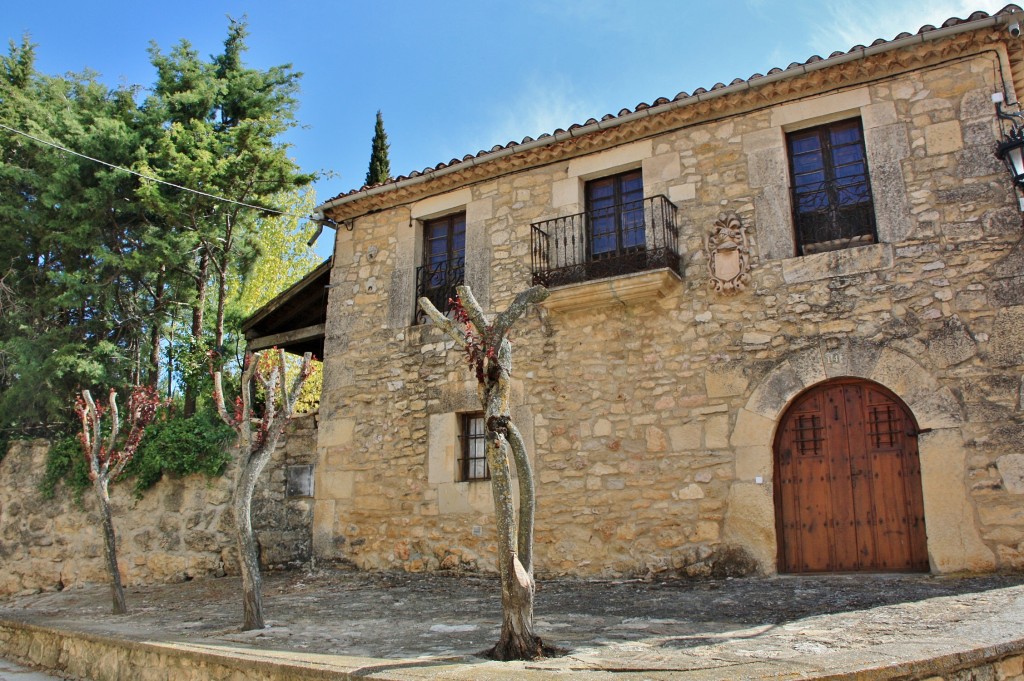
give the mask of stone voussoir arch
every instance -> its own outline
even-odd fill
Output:
[[[773,443],[781,418],[794,399],[809,388],[830,380],[850,377],[870,380],[889,389],[910,408],[920,428],[919,447],[930,567],[932,572],[989,571],[996,567],[995,556],[980,538],[966,483],[966,453],[962,431],[963,408],[951,390],[939,382],[930,371],[909,355],[889,347],[846,339],[823,339],[820,344],[785,355],[754,387],[745,405],[737,412],[729,440],[736,457],[736,475],[731,488],[723,535],[724,542],[746,548],[766,573],[776,573],[777,544],[773,490]]]

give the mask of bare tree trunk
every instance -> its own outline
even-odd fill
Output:
[[[101,476],[95,480],[94,485],[101,506],[102,522],[102,528],[104,539],[104,552],[108,570],[111,578],[112,611],[115,615],[127,613],[125,597],[119,571],[116,550],[116,538],[112,518],[107,480]]]
[[[219,352],[224,343],[225,312],[226,308],[227,288],[227,276],[226,267],[218,268],[217,276],[218,280],[217,303],[215,325],[215,333],[214,346]]]
[[[220,259],[214,259],[218,281],[214,347],[219,351],[224,342],[224,326],[227,292],[227,274],[229,266],[229,258],[233,244],[233,218],[227,215],[225,232],[224,249]]]
[[[258,546],[253,531],[251,517],[252,498],[257,480],[275,449],[287,421],[294,412],[295,400],[312,371],[310,352],[304,355],[301,369],[289,391],[286,384],[284,351],[278,349],[276,363],[265,378],[259,368],[259,359],[250,353],[246,354],[241,381],[241,412],[238,419],[234,419],[226,410],[221,373],[220,369],[212,369],[214,388],[213,399],[221,419],[233,427],[238,435],[240,462],[232,498],[232,506],[235,517],[236,537],[243,590],[243,631],[265,628]],[[264,387],[264,413],[254,434],[251,399],[254,378],[258,378]],[[281,410],[277,409],[276,400],[280,390]]]
[[[120,414],[114,388],[109,391],[107,408],[110,418],[109,434],[105,446],[100,411],[88,390],[83,390],[76,402],[76,410],[81,420],[82,430],[79,437],[82,448],[89,460],[89,476],[92,481],[100,505],[105,557],[112,587],[113,614],[123,614],[127,612],[118,566],[115,534],[108,490],[109,481],[118,477],[133,457],[142,439],[145,428],[155,415],[158,402],[155,398],[155,391],[136,386],[128,400],[128,416],[131,430],[124,441],[119,440],[120,428]]]
[[[524,313],[528,304],[543,301],[549,293],[542,287],[535,287],[519,294],[507,310],[490,323],[468,287],[461,285],[458,289],[460,314],[458,319],[467,326],[462,330],[443,315],[424,297],[418,301],[424,312],[465,350],[476,370],[481,398],[485,411],[486,454],[490,468],[497,529],[499,574],[502,588],[503,621],[499,642],[487,652],[490,658],[504,661],[535,659],[544,655],[543,643],[533,630],[533,602],[535,590],[532,561],[535,502],[535,491],[533,474],[522,436],[511,420],[510,380],[512,367],[511,344],[505,336],[513,323]],[[511,484],[510,452],[518,475],[520,499],[517,525]]]
[[[243,592],[243,630],[265,629],[265,621],[263,613],[262,588],[258,547],[251,522],[251,504],[256,482],[270,455],[270,450],[256,454],[254,458],[245,461],[236,484],[233,495],[233,510],[235,514],[237,547],[239,552],[239,562]]]
[[[154,314],[150,331],[150,349],[149,364],[147,374],[147,385],[155,389],[159,385],[160,363],[160,343],[162,339],[162,326]],[[161,266],[160,273],[156,282],[152,309],[155,313],[163,308],[166,285],[166,266]]]
[[[502,587],[503,623],[498,643],[489,652],[489,656],[497,660],[534,659],[543,655],[542,641],[533,633],[533,613],[534,583],[529,556],[532,552],[533,515],[532,470],[517,470],[521,486],[525,482],[529,487],[528,497],[520,497],[520,527],[516,526],[508,455],[511,428],[510,400],[511,347],[509,340],[502,338],[496,356],[489,364],[485,373],[484,398],[487,443],[486,450],[490,468],[498,531],[499,571]],[[514,457],[517,464],[528,460],[523,449],[520,457]],[[527,544],[525,555],[519,548]],[[522,526],[525,521],[529,528]]]
[[[192,322],[190,332],[193,343],[197,344],[202,340],[205,308],[208,288],[209,256],[205,250],[200,257],[200,264],[199,271],[196,277],[197,289],[197,296],[193,308]],[[185,388],[183,415],[187,418],[195,414],[197,406],[197,386],[193,386],[186,383]]]
[[[501,661],[531,659],[543,656],[542,641],[533,633],[533,614],[534,582],[531,570],[522,563],[517,554],[517,531],[514,524],[513,497],[511,489],[511,478],[506,449],[504,430],[507,426],[507,416],[490,414],[490,407],[487,413],[487,454],[491,472],[491,479],[496,513],[499,557],[498,563],[502,592],[503,619],[501,632],[498,643],[489,651],[489,656]]]

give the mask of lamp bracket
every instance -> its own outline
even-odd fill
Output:
[[[999,119],[1010,121],[1013,123],[1014,127],[1019,127],[1022,120],[1024,120],[1024,114],[1020,110],[1020,102],[1011,103],[1009,106],[1017,107],[1018,111],[1005,111],[1003,108],[1003,101],[995,101],[996,112]]]

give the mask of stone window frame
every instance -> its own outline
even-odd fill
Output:
[[[862,123],[859,116],[786,131],[786,149],[789,166],[794,239],[798,255],[807,255],[876,243],[875,213]],[[801,155],[796,148],[799,138],[815,137],[820,145],[815,150],[820,157],[820,172],[823,178],[817,191],[804,192],[803,196],[824,194],[826,206],[824,210],[816,210],[805,215],[801,213],[798,198],[801,194],[797,179],[799,175],[796,158]],[[860,154],[855,163],[864,164],[863,172],[839,178],[838,169],[843,165],[833,146],[832,134],[842,128],[856,129],[858,140],[845,146],[854,147]],[[836,195],[843,190],[838,180],[857,178],[857,182],[848,183],[846,187],[862,184],[866,200],[859,202],[858,210],[846,215],[839,214],[844,202]],[[816,213],[819,217],[826,213],[828,224],[810,224]]]
[[[427,197],[409,205],[407,214],[398,213],[390,214],[388,222],[394,241],[394,255],[388,294],[386,328],[393,329],[412,334],[411,338],[420,338],[425,325],[417,323],[418,307],[416,296],[416,271],[423,263],[423,222],[461,212],[466,214],[466,235],[464,280],[472,286],[476,298],[486,309],[490,300],[491,259],[489,230],[495,218],[493,196],[483,194],[479,188],[464,187],[459,189]]]
[[[419,325],[427,321],[426,315],[418,308],[418,297],[426,294],[440,311],[447,312],[447,299],[455,296],[454,288],[466,281],[466,237],[468,221],[466,208],[462,205],[461,209],[451,210],[439,215],[430,216],[417,220],[417,252],[413,323]],[[444,263],[445,282],[440,286],[429,287],[429,281],[422,281],[425,277],[437,278],[429,270],[429,233],[432,227],[447,222],[446,249],[446,259]],[[455,223],[461,217],[462,240],[461,257],[451,258],[454,253],[451,242],[454,237]],[[449,281],[448,277],[453,275],[453,280]]]
[[[428,404],[426,469],[427,497],[436,501],[438,515],[461,515],[492,516],[494,511],[492,487],[488,480],[462,481],[459,475],[460,444],[459,439],[461,415],[480,411],[481,407],[475,379],[462,382],[451,382],[443,387],[436,402]],[[531,409],[524,404],[523,385],[513,378],[511,406],[512,416],[523,436],[529,458],[535,462],[534,419]],[[512,472],[514,498],[518,499],[518,487],[514,466]]]
[[[840,254],[849,267],[860,270],[859,260],[866,258],[872,262],[862,264],[869,269],[877,269],[877,261],[889,261],[891,254],[891,244],[905,240],[913,226],[902,163],[911,156],[907,122],[898,116],[894,101],[873,101],[870,86],[864,85],[840,92],[825,94],[773,107],[766,115],[768,126],[743,134],[742,145],[747,161],[749,186],[754,193],[754,207],[759,257],[764,260],[806,261],[805,266],[821,264],[816,269],[829,270],[828,262]],[[853,118],[860,118],[874,212],[877,243],[831,252],[798,256],[792,213],[791,184],[786,137],[788,133]]]
[[[653,155],[652,140],[642,140],[572,159],[566,162],[564,178],[556,180],[552,187],[551,205],[553,217],[562,217],[587,211],[585,186],[588,182],[638,170],[642,171],[644,197],[652,196],[652,189],[647,182],[652,175],[646,167]]]

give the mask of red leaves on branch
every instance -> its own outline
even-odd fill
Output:
[[[120,452],[120,457],[127,461],[134,457],[141,442],[146,427],[154,420],[157,410],[163,403],[154,387],[148,386],[134,386],[128,398],[127,409],[129,415],[130,431],[125,443]]]
[[[482,335],[474,325],[460,298],[457,296],[453,299],[449,298],[450,309],[455,320],[464,326],[465,348],[467,362],[473,370],[479,383],[483,384],[485,380],[485,361],[496,361],[497,357],[496,349],[487,342],[486,338],[491,332],[491,327],[485,328]]]
[[[135,455],[141,443],[146,427],[153,421],[162,402],[156,390],[149,386],[134,386],[130,391],[125,409],[128,435],[121,439],[121,415],[118,407],[116,390],[110,389],[106,405],[95,403],[87,389],[76,397],[75,410],[81,421],[82,429],[78,436],[84,454],[90,462],[90,479],[95,480],[99,477],[107,478],[118,475]],[[110,426],[104,439],[103,418],[108,412],[110,416]]]

